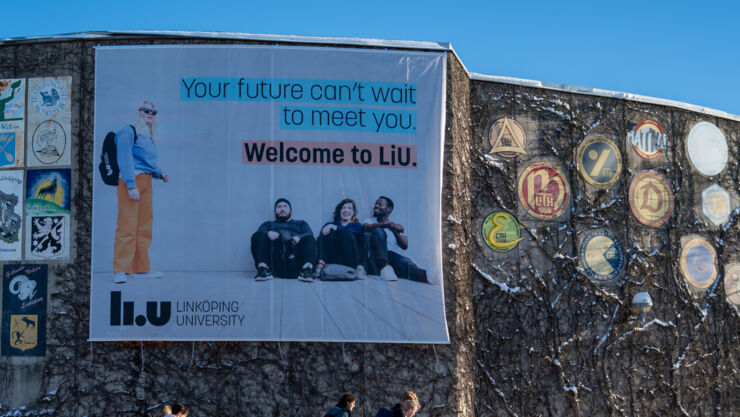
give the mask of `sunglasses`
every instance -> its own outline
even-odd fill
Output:
[[[138,110],[141,111],[145,113],[153,116],[157,115],[157,110],[147,108],[143,108],[143,107]]]

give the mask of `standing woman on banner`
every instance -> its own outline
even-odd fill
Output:
[[[152,178],[160,179],[167,184],[169,178],[158,165],[158,154],[154,141],[157,111],[153,103],[144,100],[136,109],[136,114],[132,125],[127,126],[118,131],[115,138],[117,154],[117,161],[120,171],[119,183],[117,187],[118,211],[114,250],[114,283],[123,283],[131,276],[139,278],[158,278],[162,276],[161,272],[151,270],[148,250],[152,240],[153,213],[152,206]]]

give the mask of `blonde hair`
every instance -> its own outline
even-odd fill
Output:
[[[407,392],[404,392],[401,398],[402,403],[403,402],[409,400],[416,401],[418,404],[418,398],[416,394],[414,392],[410,391],[405,391]]]
[[[139,113],[139,109],[140,109],[147,105],[152,109],[156,110],[156,107],[152,101],[144,100],[137,105],[135,109],[134,123],[133,123],[137,133],[143,133],[147,134],[151,137],[154,142],[155,138],[155,133],[158,122],[156,118],[153,121],[151,126],[147,125]]]
[[[417,411],[420,407],[420,405],[417,399],[407,399],[402,402],[402,410],[404,411],[408,411],[412,410]]]
[[[163,415],[165,416],[169,414],[172,414],[172,410],[171,406],[167,405],[165,405],[163,409]]]

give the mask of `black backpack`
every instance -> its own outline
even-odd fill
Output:
[[[98,167],[103,181],[106,184],[112,186],[117,186],[119,182],[119,178],[120,170],[117,163],[117,149],[115,141],[116,132],[108,132],[104,140],[101,155],[101,161]],[[137,133],[134,126],[130,125],[134,134],[134,143],[136,143],[137,137]]]
[[[378,412],[376,417],[393,417],[394,414],[392,410],[385,408],[379,408]]]

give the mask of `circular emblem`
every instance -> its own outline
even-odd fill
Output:
[[[631,211],[638,220],[645,225],[652,227],[659,227],[666,223],[673,213],[674,209],[674,197],[668,180],[662,175],[653,171],[644,171],[637,174],[633,179],[630,185],[628,194]]]
[[[645,159],[654,159],[661,155],[663,151],[667,148],[667,137],[662,127],[657,121],[650,119],[646,119],[636,125],[634,129],[627,133],[627,141],[639,156]]]
[[[544,162],[537,162],[527,167],[519,177],[518,188],[519,200],[530,215],[543,220],[552,220],[562,215],[569,205],[570,199],[569,185],[563,173],[552,164]]]
[[[720,226],[728,221],[732,206],[730,195],[724,188],[715,183],[711,185],[702,191],[702,213],[716,226]]]
[[[587,139],[579,145],[577,153],[577,159],[579,170],[586,181],[591,184],[599,188],[607,188],[614,184],[619,178],[622,167],[621,155],[615,144],[609,140],[595,137]]]
[[[729,302],[735,305],[740,305],[740,264],[734,264],[727,267],[725,271],[724,285],[726,296]]]
[[[522,239],[520,231],[520,227],[515,217],[508,213],[502,211],[498,211],[489,214],[483,221],[481,229],[483,239],[488,246],[495,251],[503,253],[508,252],[515,248]]]
[[[47,164],[52,164],[61,158],[65,150],[67,142],[66,135],[61,124],[54,120],[47,120],[38,125],[34,132],[32,139],[33,147],[32,147],[34,156],[42,163]]]
[[[704,238],[696,237],[688,241],[682,249],[680,261],[681,270],[686,280],[693,286],[699,289],[703,289],[707,288],[713,284],[717,276],[716,259],[716,254],[714,249]]]
[[[67,104],[68,100],[66,87],[63,83],[55,79],[51,78],[46,80],[37,86],[31,95],[31,101],[36,111],[47,117],[51,117],[63,109]]]
[[[620,242],[616,236],[606,229],[590,231],[582,240],[579,250],[579,258],[581,266],[586,275],[592,280],[597,281],[609,281],[615,278],[624,270],[626,257],[624,250]]]
[[[524,129],[520,123],[508,117],[504,117],[496,120],[492,125],[489,131],[489,140],[491,147],[489,154],[497,153],[504,157],[510,158],[521,154],[525,154],[526,136]]]
[[[687,145],[687,151],[690,159],[695,168],[704,175],[713,176],[721,172],[724,168],[727,162],[728,156],[728,147],[724,136],[720,130],[714,124],[707,122],[698,122],[691,130],[688,136]]]

